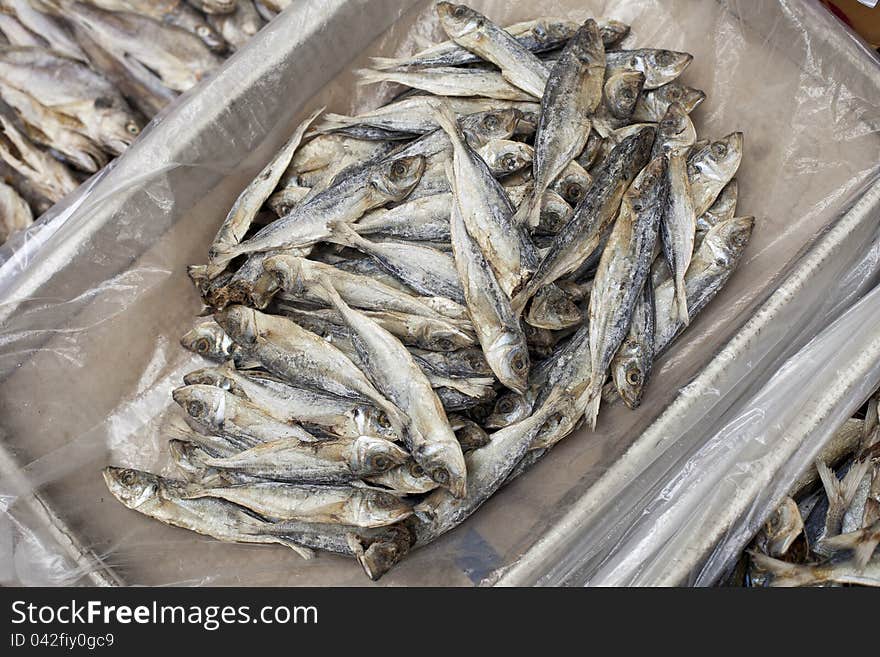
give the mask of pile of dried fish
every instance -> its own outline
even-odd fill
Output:
[[[146,472],[108,468],[107,485],[124,504],[148,515],[222,540],[283,543],[299,551],[316,548],[356,557],[370,578],[378,578],[411,550],[452,529],[587,418],[594,426],[601,401],[638,406],[654,361],[732,276],[753,230],[753,217],[735,217],[742,134],[699,142],[689,114],[706,96],[676,80],[692,59],[690,54],[650,49],[623,49],[629,27],[615,21],[537,19],[502,29],[466,6],[439,3],[435,9],[450,40],[403,59],[377,59],[363,82],[391,81],[411,89],[383,106],[356,116],[314,113],[303,122],[279,153],[241,194],[218,231],[206,265],[192,265],[189,272],[213,318],[200,320],[181,342],[216,365],[189,373],[173,395],[189,425],[172,427],[171,453],[183,479],[166,479]]]
[[[181,92],[188,89],[219,65],[223,58],[242,45],[291,0],[273,2],[244,0],[66,0],[0,0],[0,211],[0,243],[31,224],[35,218],[74,189],[88,175],[96,172],[129,146],[149,119]]]
[[[822,449],[814,466],[804,472],[791,487],[789,494],[767,521],[729,578],[728,584],[739,586],[786,586],[847,585],[880,586],[880,498],[880,419],[878,415],[879,394],[869,401],[862,417],[857,416],[846,421]]]

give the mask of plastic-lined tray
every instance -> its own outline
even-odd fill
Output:
[[[351,71],[367,63],[369,56],[403,54],[442,37],[429,2],[298,2],[257,36],[212,78],[179,100],[124,157],[58,210],[67,217],[42,224],[0,266],[0,433],[10,457],[0,474],[0,489],[9,510],[2,518],[13,536],[16,571],[7,577],[24,583],[94,581],[83,577],[97,570],[105,583],[317,584],[356,585],[368,583],[354,562],[328,554],[306,563],[284,548],[224,544],[161,524],[122,507],[107,492],[98,471],[109,462],[150,469],[163,467],[166,441],[157,431],[171,407],[170,392],[199,361],[176,344],[201,306],[185,272],[185,264],[203,261],[211,238],[232,200],[309,110],[325,103],[331,111],[352,112],[378,103],[382,89],[355,87]],[[527,553],[531,564],[561,559],[538,539],[566,531],[560,520],[726,344],[823,232],[835,224],[878,173],[880,148],[877,68],[816,4],[703,2],[697,0],[509,3],[492,0],[472,4],[502,25],[542,15],[604,16],[632,23],[631,43],[686,50],[696,55],[683,80],[708,92],[708,101],[693,114],[700,135],[719,136],[738,129],[746,133],[738,213],[758,215],[753,239],[736,275],[660,362],[640,410],[606,407],[597,431],[572,434],[522,478],[502,490],[463,526],[411,555],[381,580],[380,585],[470,584],[493,579]],[[799,311],[761,326],[739,357],[773,354],[788,331],[813,326],[825,300],[819,286],[839,283],[834,276],[817,276],[814,293],[800,298]],[[725,411],[736,405],[743,368],[715,373],[711,387],[689,386],[676,408]],[[662,438],[673,442],[688,428],[669,423]],[[845,257],[862,245],[853,240]]]

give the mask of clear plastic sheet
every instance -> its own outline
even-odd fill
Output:
[[[5,450],[0,469],[0,555],[13,550],[13,567],[2,573],[3,582],[133,584],[368,585],[355,562],[327,554],[306,563],[285,549],[224,544],[152,521],[121,506],[106,492],[98,470],[109,462],[153,470],[164,468],[168,457],[159,428],[172,410],[169,391],[200,361],[176,344],[201,307],[185,273],[185,264],[203,261],[211,238],[233,199],[308,111],[320,105],[345,113],[372,106],[392,89],[355,86],[352,72],[374,55],[405,54],[443,37],[428,2],[301,0],[277,18],[211,78],[175,103],[117,163],[63,203],[61,210],[0,255],[0,439]],[[740,128],[746,134],[738,213],[758,215],[754,236],[736,275],[660,362],[641,408],[635,413],[617,404],[604,409],[597,432],[581,431],[562,442],[530,471],[502,490],[461,527],[411,555],[379,582],[390,585],[469,585],[511,574],[526,556],[532,573],[584,556],[576,550],[539,552],[544,538],[565,533],[564,518],[721,349],[817,241],[877,179],[880,149],[880,113],[876,63],[817,4],[796,2],[715,2],[707,0],[577,2],[558,0],[513,3],[489,0],[472,4],[501,24],[543,15],[604,16],[633,24],[632,44],[687,50],[696,56],[683,80],[706,91],[709,99],[693,114],[700,135],[719,136]],[[804,342],[857,297],[870,273],[850,273],[872,235],[857,221],[827,267],[815,269],[794,310],[752,334],[752,353],[776,358],[794,346],[792,335]],[[731,376],[716,378],[714,387],[688,386],[676,402],[716,420],[748,400],[738,382],[769,375],[763,360],[745,363],[733,354]],[[592,545],[610,549],[615,517],[606,510],[594,517]],[[683,436],[695,445],[712,433],[688,434],[693,425],[670,430],[663,438],[673,444]],[[776,405],[786,393],[775,388]]]

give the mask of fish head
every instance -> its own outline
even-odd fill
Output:
[[[542,199],[539,224],[537,230],[544,234],[557,234],[562,228],[570,219],[574,209],[557,193],[552,190],[548,190],[543,196]]]
[[[259,284],[261,294],[269,295],[280,289],[286,290],[292,294],[298,294],[303,291],[305,282],[302,260],[298,257],[286,255],[275,255],[265,259],[263,263],[264,273],[266,280]]]
[[[435,8],[444,31],[453,39],[463,37],[482,28],[485,23],[485,17],[474,10],[464,5],[447,2],[439,2]]]
[[[215,313],[214,318],[232,340],[240,344],[254,344],[259,334],[259,330],[257,325],[256,310],[240,305],[232,305],[219,312]]]
[[[488,428],[501,428],[508,426],[526,418],[531,411],[531,405],[527,399],[522,395],[514,392],[509,392],[499,396],[496,401],[492,412],[484,422],[484,426]]]
[[[158,476],[150,473],[134,469],[108,466],[102,472],[106,484],[111,493],[125,506],[132,509],[136,509],[158,495],[160,488],[160,482]]]
[[[384,529],[380,535],[367,537],[352,533],[347,536],[347,541],[350,549],[368,577],[373,581],[377,580],[407,555],[415,542],[415,538],[411,531],[402,524],[397,524]]]
[[[433,324],[426,324],[419,329],[419,342],[426,348],[432,351],[443,352],[449,352],[473,346],[474,342],[472,335],[450,324],[445,328],[441,328],[439,324],[435,323]]]
[[[575,57],[586,66],[598,66],[604,68],[605,64],[605,50],[601,34],[597,24],[594,19],[587,19],[574,35],[567,46]]]
[[[578,30],[578,24],[572,21],[557,19],[542,19],[534,23],[531,32],[536,41],[542,46],[542,50],[555,46],[574,37]]]
[[[678,102],[672,102],[658,124],[658,136],[664,144],[667,153],[671,147],[687,147],[693,145],[696,140],[696,131],[693,123],[683,105]]]
[[[355,425],[361,434],[377,436],[390,440],[402,438],[397,433],[385,412],[371,405],[365,405],[354,408],[353,415]]]
[[[229,358],[232,341],[215,321],[207,321],[200,323],[183,335],[180,340],[180,344],[186,349],[207,358],[215,360]]]
[[[640,404],[646,379],[646,374],[643,367],[644,360],[643,347],[638,342],[627,339],[618,353],[622,355],[615,359],[613,364],[612,375],[616,388],[624,402],[631,409],[637,408]]]
[[[591,177],[583,170],[573,170],[573,162],[567,171],[556,180],[554,186],[565,202],[572,206],[576,206],[586,196],[587,190],[592,182]]]
[[[114,155],[121,155],[134,141],[140,135],[141,125],[130,113],[119,108],[117,103],[112,99],[98,97],[93,104],[93,111],[99,120],[101,128],[101,145]]]
[[[467,419],[463,419],[459,427],[455,429],[456,436],[463,450],[468,451],[481,448],[489,443],[491,439],[488,433],[474,421]]]
[[[420,155],[403,157],[384,163],[378,167],[369,184],[384,198],[391,201],[399,201],[406,197],[419,182],[426,168],[426,158]]]
[[[413,452],[413,456],[430,478],[442,487],[448,489],[455,498],[463,498],[466,494],[466,465],[460,446],[457,441],[453,445],[446,441],[434,440],[421,441],[418,448]]]
[[[479,147],[495,139],[508,139],[514,134],[523,116],[522,112],[515,108],[506,108],[475,113],[466,116],[460,120],[460,127],[472,145]]]
[[[561,330],[582,323],[584,318],[583,314],[573,299],[562,289],[558,285],[553,284],[542,287],[534,296],[529,309],[527,322],[553,330]]]
[[[243,392],[238,386],[233,379],[229,377],[224,368],[203,368],[188,373],[184,375],[183,380],[186,385],[204,385],[213,386],[240,396],[244,396]]]
[[[175,389],[172,393],[172,398],[187,414],[193,420],[199,425],[216,430],[222,428],[225,419],[226,405],[226,392],[218,388],[208,385],[197,384],[188,385]]]
[[[530,364],[528,349],[521,336],[511,332],[505,332],[486,349],[486,358],[491,363],[495,363],[494,370],[500,382],[508,388],[521,394],[526,390]]]
[[[349,451],[348,464],[352,473],[359,476],[367,476],[384,472],[404,463],[409,457],[406,451],[397,445],[383,438],[363,435],[353,441]]]
[[[676,102],[680,103],[688,115],[692,111],[705,100],[706,94],[702,90],[696,89],[675,81],[659,87],[655,92],[663,103],[668,104]]]
[[[604,92],[608,108],[616,118],[625,119],[632,115],[645,83],[645,74],[639,71],[623,71],[609,77],[604,86]]]
[[[198,21],[194,26],[194,32],[199,39],[211,50],[217,52],[221,52],[226,49],[228,45],[223,37],[219,34],[206,22]]]
[[[506,144],[495,153],[495,168],[507,174],[513,173],[531,165],[533,157],[533,151],[528,145],[521,142],[513,141]]]
[[[679,76],[690,64],[693,60],[693,55],[684,52],[680,52],[663,49],[645,51],[644,55],[645,59],[645,65],[648,69],[656,72],[658,76],[666,80],[673,80]]]
[[[630,26],[619,21],[613,20],[607,20],[600,28],[600,33],[605,44],[616,44],[625,38],[629,34]]]
[[[736,263],[749,241],[754,227],[755,217],[750,216],[746,217],[740,217],[721,222],[708,231],[703,241],[702,247],[710,249],[716,266],[721,267],[730,267]]]
[[[706,179],[717,180],[730,180],[739,167],[741,161],[743,148],[743,133],[735,132],[719,140],[713,141],[707,146],[699,151],[688,164],[689,174],[699,174]]]
[[[381,479],[375,482],[388,486],[396,490],[416,494],[428,492],[437,488],[438,484],[428,477],[420,465],[410,457],[406,462],[382,474]]]

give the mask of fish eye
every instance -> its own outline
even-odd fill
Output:
[[[201,401],[193,400],[187,403],[187,412],[193,417],[198,417],[202,415],[205,409],[204,405]]]
[[[679,100],[682,96],[682,92],[679,88],[673,87],[668,90],[668,94],[669,98],[675,101]]]
[[[406,172],[406,168],[401,162],[397,161],[392,165],[391,170],[391,174],[396,177],[402,177]]]
[[[633,57],[632,57],[629,62],[630,67],[635,68],[638,66],[638,62],[637,58]]]
[[[196,32],[199,36],[204,37],[208,36],[210,33],[208,26],[204,25],[198,25],[200,26],[196,27]]]
[[[515,406],[513,401],[510,397],[505,397],[498,402],[498,411],[503,414],[509,413],[513,411]]]
[[[641,375],[638,369],[633,368],[627,371],[626,378],[627,383],[632,386],[638,386],[641,382]]]
[[[576,201],[580,199],[583,194],[583,190],[582,186],[576,183],[570,183],[566,188],[566,196],[571,199]]]
[[[423,477],[425,474],[424,470],[417,462],[412,462],[412,463],[409,469],[411,476],[418,478]]]
[[[658,53],[657,60],[660,65],[665,66],[671,65],[674,61],[674,56],[671,51],[663,50]]]
[[[133,469],[126,469],[121,472],[119,479],[120,478],[121,483],[127,486],[133,485],[137,481],[137,476]]]
[[[437,339],[437,346],[441,349],[439,350],[448,351],[453,349],[454,345],[450,339],[445,337]]]
[[[466,14],[466,8],[461,5],[457,5],[451,14],[457,18],[463,18]]]
[[[621,90],[620,94],[623,99],[626,100],[632,100],[634,96],[634,95],[631,89],[627,88]]]
[[[517,159],[513,154],[507,154],[502,157],[501,162],[502,168],[506,169],[511,171],[517,168],[518,164]]]
[[[634,211],[639,212],[643,209],[643,207],[641,203],[634,203],[632,207]]]
[[[661,130],[668,131],[675,129],[675,123],[672,119],[668,119],[661,121],[660,126]]]
[[[443,467],[439,467],[432,471],[431,478],[435,481],[440,484],[445,484],[449,482],[449,474],[447,470]]]
[[[483,123],[484,127],[490,130],[493,130],[497,128],[499,124],[499,120],[497,116],[493,114],[489,114],[483,119]]]
[[[211,343],[209,339],[204,337],[198,339],[195,343],[195,347],[197,352],[201,354],[205,354],[209,352],[211,348]]]
[[[380,413],[376,418],[376,422],[379,427],[383,429],[387,429],[391,426],[390,422],[388,418],[384,413]]]
[[[727,153],[727,148],[725,144],[718,142],[712,145],[712,149],[714,154],[718,157],[724,157]]]
[[[516,372],[521,372],[525,370],[527,366],[526,360],[521,353],[517,353],[511,360],[511,364],[513,368]]]
[[[136,124],[132,123],[128,123],[125,127],[126,131],[130,134],[136,136],[140,133],[140,128]]]
[[[383,470],[387,468],[390,464],[389,460],[387,457],[380,455],[375,458],[374,463],[375,467]]]

